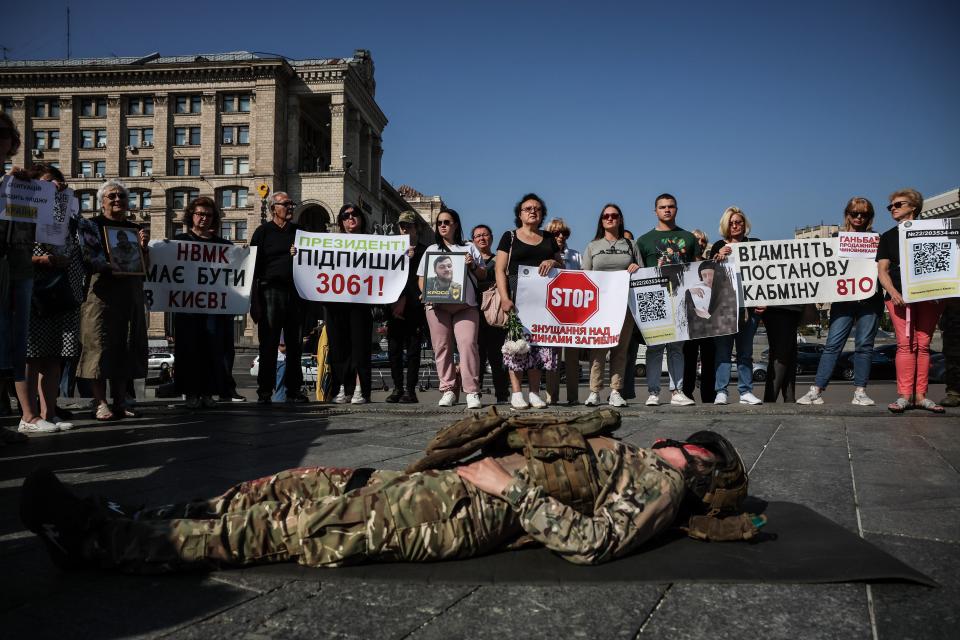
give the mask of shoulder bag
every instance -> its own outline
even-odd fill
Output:
[[[497,285],[482,292],[480,310],[488,324],[493,327],[503,328],[507,326],[508,316],[501,308],[501,297]],[[515,238],[515,234],[511,231],[511,241],[510,250],[508,254],[508,270],[512,254],[513,242]]]

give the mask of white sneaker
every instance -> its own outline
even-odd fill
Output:
[[[55,416],[50,422],[55,425],[61,431],[66,431],[70,430],[74,428],[74,424],[70,422],[65,421]]]
[[[695,401],[686,396],[681,390],[678,389],[673,391],[671,399],[671,405],[681,406],[685,406],[694,405]]]
[[[721,391],[716,393],[715,399],[713,404],[718,405],[728,405],[728,395],[726,391]]]
[[[820,393],[816,386],[811,386],[808,392],[804,395],[796,400],[796,404],[807,405],[813,404],[820,405],[824,403]]]
[[[594,392],[590,392],[590,393],[584,403],[585,406],[599,406],[599,397],[598,393]]]
[[[615,407],[622,407],[627,406],[627,402],[621,395],[618,390],[611,390],[608,400],[608,405]]]
[[[548,391],[544,393],[544,395],[545,401],[547,405],[550,405],[554,404],[554,399],[553,401],[552,394]]]
[[[358,395],[355,393],[349,402],[354,405],[360,405],[368,403],[368,401],[362,394]]]
[[[522,392],[514,392],[511,396],[511,407],[515,409],[527,409],[530,405],[524,400]]]
[[[456,400],[456,395],[453,391],[449,390],[444,392],[439,402],[438,401],[438,406],[447,407],[453,406]]]
[[[872,406],[876,403],[866,394],[865,389],[860,388],[855,390],[854,396],[851,404],[865,406]]]
[[[363,404],[359,401],[364,399],[362,393],[361,386],[357,385],[350,401],[354,404]]]
[[[32,423],[21,420],[19,424],[18,431],[21,433],[52,433],[60,430],[57,425],[39,417],[35,422]]]
[[[543,401],[537,393],[530,392],[528,396],[530,406],[537,409],[541,409],[547,407],[547,403]]]
[[[343,386],[341,386],[339,392],[333,400],[334,403],[341,404],[345,404],[349,402],[348,398],[346,396],[345,391]]]
[[[763,404],[762,400],[760,399],[750,392],[747,392],[740,395],[740,404],[755,405],[759,405]]]
[[[650,393],[645,403],[646,406],[659,406],[659,399],[657,394]]]
[[[480,409],[482,406],[479,394],[477,393],[466,393],[466,406],[468,410],[476,409]]]

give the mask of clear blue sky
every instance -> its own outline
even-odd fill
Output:
[[[902,2],[570,2],[372,2],[186,2],[171,0],[148,7],[134,2],[73,2],[73,57],[161,53],[165,55],[240,50],[276,52],[292,58],[349,56],[357,48],[371,49],[376,67],[377,100],[390,121],[384,135],[383,175],[396,186],[406,183],[425,193],[442,195],[470,223],[487,222],[498,232],[512,225],[512,205],[523,192],[536,191],[547,201],[551,215],[563,215],[574,229],[571,245],[581,250],[592,237],[601,206],[610,200],[624,207],[628,227],[639,233],[653,227],[653,197],[664,190],[678,195],[681,227],[703,229],[715,240],[719,216],[727,205],[736,204],[750,215],[756,236],[769,239],[791,237],[795,226],[838,221],[847,198],[863,194],[876,204],[880,229],[892,226],[883,207],[891,190],[910,185],[931,196],[960,186],[960,87],[958,83],[960,4],[954,0]],[[0,40],[18,60],[65,56],[65,2],[52,0],[34,5],[22,2],[4,10],[5,34]]]

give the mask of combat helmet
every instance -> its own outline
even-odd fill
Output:
[[[742,504],[748,493],[748,477],[742,459],[734,446],[727,438],[713,431],[703,430],[690,435],[684,441],[666,440],[655,443],[654,448],[677,447],[682,451],[688,462],[685,478],[686,485],[692,499],[687,502],[698,503],[698,511],[705,511],[710,515],[736,513],[742,511]],[[715,455],[717,461],[705,465],[691,454],[684,445],[693,445],[704,448]]]

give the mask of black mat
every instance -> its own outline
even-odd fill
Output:
[[[666,583],[683,582],[817,583],[861,581],[899,581],[939,587],[936,582],[834,522],[801,505],[783,501],[751,505],[751,510],[765,512],[770,522],[764,529],[767,539],[754,543],[706,543],[679,536],[658,539],[631,556],[597,566],[577,566],[542,548],[500,553],[467,560],[430,563],[369,564],[331,569],[313,569],[290,563],[243,569],[245,573],[324,581],[355,580],[378,582],[493,584],[497,583],[546,584],[628,582]]]

